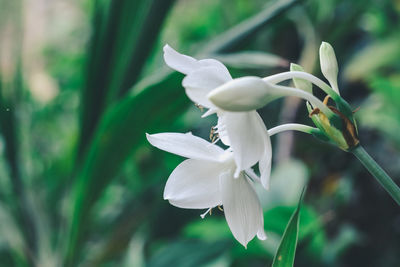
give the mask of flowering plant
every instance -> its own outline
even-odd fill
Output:
[[[260,183],[265,189],[269,189],[269,178],[271,167],[271,150],[270,136],[286,130],[299,131],[310,134],[343,150],[355,154],[367,168],[400,205],[400,190],[392,180],[366,152],[360,145],[356,122],[349,104],[341,97],[337,81],[338,67],[333,47],[324,41],[320,47],[320,60],[321,70],[329,85],[315,76],[305,72],[302,67],[292,63],[289,71],[263,78],[257,77],[244,77],[232,79],[226,67],[220,62],[214,59],[197,60],[177,52],[167,45],[164,48],[164,59],[168,66],[186,75],[182,82],[188,97],[198,106],[208,109],[201,117],[217,114],[218,120],[217,125],[212,128],[210,136],[211,143],[191,134],[167,133],[147,135],[148,141],[155,147],[187,158],[170,175],[164,190],[164,198],[176,207],[194,209],[207,209],[202,218],[215,207],[223,206],[225,217],[234,237],[244,246],[256,235],[262,240],[266,238],[264,231],[262,209],[253,187]],[[295,96],[306,100],[309,115],[316,127],[293,123],[280,125],[268,130],[256,110],[276,99],[285,96]],[[327,94],[323,101],[313,95],[313,83]],[[293,80],[294,87],[278,85],[285,80]],[[216,145],[219,140],[227,147],[225,150]],[[327,104],[331,98],[335,102],[335,106]],[[252,168],[258,163],[258,171]]]

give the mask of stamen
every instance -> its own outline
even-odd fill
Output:
[[[218,130],[217,126],[212,126],[214,127],[211,127],[210,131],[209,138],[214,145],[220,138],[219,137]]]
[[[224,211],[222,207],[222,206],[219,205],[217,206],[219,210],[223,212]]]
[[[327,105],[330,98],[330,96],[328,95],[324,98],[323,103],[323,104]]]
[[[216,140],[215,138],[215,141],[212,142],[212,144],[216,144],[220,139],[219,136]]]
[[[201,218],[204,219],[207,214],[210,213],[210,216],[212,212],[212,208],[210,208],[206,210],[207,211],[200,215]]]
[[[200,109],[201,113],[202,112],[204,111],[204,107],[201,105],[197,103],[195,103],[195,106]]]
[[[215,133],[215,127],[211,127],[209,137],[210,140],[212,140]]]
[[[217,132],[213,137],[211,141],[213,142],[211,143],[216,143],[219,139],[219,135]]]

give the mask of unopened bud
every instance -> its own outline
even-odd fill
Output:
[[[244,77],[240,78],[234,79],[211,91],[207,97],[213,104],[222,109],[229,111],[239,112],[255,110],[262,107],[271,101],[277,98],[278,96],[270,93],[268,84],[259,77]]]
[[[320,56],[320,62],[321,70],[326,79],[328,80],[333,90],[335,90],[339,95],[338,84],[337,86],[338,66],[337,61],[333,47],[328,43],[326,42],[322,42],[319,52]]]
[[[293,80],[295,87],[302,90],[312,94],[312,86],[311,82],[308,81],[300,78],[293,78]],[[291,63],[290,66],[290,71],[299,71],[304,72],[304,70],[300,65],[293,63]]]

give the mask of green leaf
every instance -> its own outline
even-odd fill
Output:
[[[4,154],[10,169],[11,188],[12,188],[14,199],[12,205],[15,205],[15,212],[16,220],[30,249],[35,250],[37,241],[35,222],[32,218],[32,208],[27,198],[26,187],[22,178],[20,162],[20,141],[19,126],[17,118],[18,107],[20,99],[20,95],[23,89],[22,63],[19,61],[15,72],[13,81],[6,87],[0,79],[0,132],[4,138],[5,148]]]
[[[400,50],[398,48],[400,44],[400,36],[396,34],[389,38],[384,39],[373,42],[367,46],[363,49],[357,52],[347,65],[343,72],[345,78],[352,81],[369,78],[372,74],[386,66],[389,66],[391,63],[396,62],[400,54]]]
[[[106,262],[108,262],[117,258],[126,250],[130,243],[132,238],[144,221],[150,217],[156,207],[157,198],[154,191],[156,191],[154,185],[144,190],[127,201],[126,202],[116,217],[108,226],[111,231],[104,233],[102,238],[104,241],[99,244],[97,250],[91,255],[89,263],[84,266],[101,266]]]
[[[119,31],[114,54],[114,63],[111,64],[113,69],[111,75],[107,100],[112,101],[120,95],[125,94],[133,85],[138,79],[146,60],[152,49],[167,13],[172,6],[174,0],[156,0],[134,1],[127,0],[121,14],[121,27],[117,30]],[[136,15],[132,16],[132,10],[134,10]]]
[[[229,242],[222,241],[212,242],[206,242],[198,240],[186,240],[170,243],[162,249],[155,253],[146,266],[151,267],[165,267],[169,266],[190,267],[204,266],[205,265],[214,262],[223,255],[223,252],[230,248]]]
[[[74,197],[74,211],[71,232],[71,249],[69,257],[72,257],[75,250],[82,236],[83,230],[87,224],[91,208],[109,183],[114,178],[121,166],[126,160],[145,139],[145,132],[151,133],[167,129],[171,122],[181,115],[187,107],[188,101],[180,87],[180,83],[182,75],[178,73],[173,73],[167,76],[160,77],[159,80],[141,90],[137,93],[124,98],[121,102],[115,105],[106,113],[97,130],[94,139],[82,168],[79,174]]]
[[[293,266],[298,238],[299,228],[299,222],[301,205],[305,190],[304,188],[300,198],[299,203],[295,211],[292,215],[289,221],[284,233],[276,254],[273,261],[272,267],[289,267]]]
[[[267,5],[262,11],[250,18],[244,21],[220,35],[209,43],[202,51],[201,53],[206,55],[230,51],[239,46],[255,34],[266,25],[268,24],[284,12],[295,4],[301,2],[298,0],[280,0]]]
[[[226,65],[237,68],[254,68],[259,69],[263,68],[280,67],[287,67],[289,62],[285,59],[273,54],[260,51],[243,51],[241,52],[232,53],[226,54],[218,54],[213,57],[222,62]]]
[[[125,93],[132,87],[139,77],[141,71],[157,37],[167,13],[174,0],[147,0],[141,1],[121,0],[111,2],[109,6],[100,1],[95,6],[93,26],[95,30],[89,49],[87,80],[83,93],[82,114],[79,153],[83,153],[90,140],[100,118],[106,108],[121,95]]]

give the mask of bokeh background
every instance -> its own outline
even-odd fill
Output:
[[[339,86],[343,97],[355,108],[361,142],[367,150],[398,183],[400,174],[400,1],[290,0],[139,0],[0,0],[0,266],[219,266],[270,266],[284,229],[297,203],[303,186],[308,185],[301,216],[299,242],[294,266],[400,266],[400,211],[398,206],[353,156],[303,133],[285,133],[272,137],[273,147],[272,183],[270,192],[259,190],[265,218],[266,241],[252,240],[245,250],[232,236],[222,213],[217,209],[203,220],[198,216],[204,211],[177,209],[162,199],[163,188],[169,175],[182,159],[151,147],[145,140],[145,133],[190,131],[206,139],[217,118],[200,119],[201,112],[188,100],[181,85],[182,75],[167,69],[162,58],[162,46],[167,43],[179,51],[200,58],[217,58],[226,64],[234,77],[249,75],[265,76],[287,70],[290,62],[298,63],[308,71],[322,78],[319,68],[318,49],[322,40],[333,44],[339,64]],[[286,97],[259,110],[268,128],[287,122],[311,123],[303,101]],[[322,99],[323,93],[314,87],[314,93]]]

